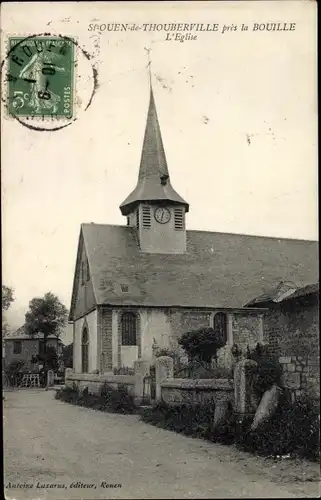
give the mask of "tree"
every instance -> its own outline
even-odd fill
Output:
[[[216,357],[217,350],[225,345],[225,340],[222,335],[218,334],[213,328],[203,328],[191,331],[184,333],[178,342],[183,348],[187,353],[191,359],[197,359],[200,361],[211,362],[212,357]]]
[[[61,359],[63,363],[65,368],[72,368],[73,366],[73,343],[63,347],[62,353],[61,355]]]
[[[25,316],[25,332],[32,337],[34,335],[42,332],[44,341],[44,354],[46,354],[46,346],[47,340],[50,335],[55,335],[58,339],[61,334],[63,329],[67,325],[68,312],[67,308],[60,302],[59,298],[49,291],[41,298],[37,297],[32,299],[29,304],[29,309]]]
[[[11,304],[14,300],[14,293],[13,289],[4,285],[2,285],[2,335],[5,336],[7,332],[8,328],[8,324],[6,320],[5,321],[5,316],[4,314],[9,308]]]
[[[42,363],[42,365],[47,367],[48,370],[58,371],[58,357],[57,352],[54,346],[48,345],[45,353],[36,355],[32,357],[32,362],[37,363]]]
[[[13,289],[4,285],[2,285],[2,312],[8,310],[11,304],[14,300],[14,293]]]

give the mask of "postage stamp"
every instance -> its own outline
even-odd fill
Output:
[[[8,84],[7,95],[7,107],[9,115],[17,117],[48,117],[60,119],[64,118],[71,119],[74,115],[74,92],[75,44],[73,40],[66,37],[48,36],[41,35],[29,38],[15,37],[9,37],[9,54],[7,70],[7,80]]]

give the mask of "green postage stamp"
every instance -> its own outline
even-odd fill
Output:
[[[59,119],[64,118],[71,119],[74,114],[74,79],[75,57],[75,43],[71,38],[41,35],[27,38],[19,37],[9,37],[9,52],[7,72],[8,88],[7,101],[9,115],[17,117],[50,117]]]

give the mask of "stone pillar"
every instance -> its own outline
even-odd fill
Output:
[[[112,367],[113,369],[118,368],[118,352],[119,348],[118,337],[119,333],[118,328],[118,317],[119,313],[118,310],[113,309],[112,314]]]
[[[262,344],[264,343],[264,319],[262,314],[260,314],[258,319],[259,323],[259,327],[258,342]]]
[[[225,370],[230,373],[227,377],[232,379],[233,370],[235,363],[235,359],[233,353],[233,346],[231,345],[225,345],[225,346],[217,350],[217,367]]]
[[[48,370],[47,373],[47,378],[46,389],[48,389],[48,388],[53,386],[54,384],[54,371],[52,370]]]
[[[237,363],[234,370],[234,397],[235,395],[234,408],[235,412],[240,415],[241,418],[250,415],[254,415],[257,407],[257,402],[253,390],[253,384],[257,369],[257,362],[249,359],[243,359]]]
[[[150,361],[140,359],[134,362],[134,369],[135,375],[134,373],[135,378],[134,393],[135,404],[139,405],[142,401],[144,394],[144,378],[150,375]],[[150,396],[150,394],[144,396]]]
[[[233,345],[233,315],[230,313],[228,313],[227,318],[227,344],[231,346]]]
[[[65,386],[72,386],[72,382],[69,377],[73,373],[73,369],[71,368],[66,368],[65,371]]]
[[[161,385],[162,381],[169,378],[173,378],[173,359],[168,356],[162,356],[157,358],[155,362],[156,380],[156,401],[161,401]]]

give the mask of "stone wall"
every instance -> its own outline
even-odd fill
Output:
[[[266,312],[264,318],[264,327],[266,338],[270,347],[270,352],[277,356],[312,356],[319,351],[319,328],[318,307],[317,303],[301,304],[298,302],[295,304],[283,304],[278,307],[275,307]]]
[[[81,391],[86,387],[88,387],[88,391],[93,394],[98,394],[102,386],[106,383],[112,387],[116,388],[120,385],[125,385],[128,389],[130,393],[134,394],[135,376],[129,375],[100,375],[96,374],[74,373],[66,370],[65,383],[66,387],[72,387],[73,384],[76,384]]]
[[[273,305],[265,314],[264,319],[264,324],[265,334],[267,338],[270,353],[278,359],[283,368],[283,385],[290,390],[293,400],[304,395],[314,398],[320,398],[319,342],[319,334],[318,301],[317,295],[297,300],[289,300],[277,305]]]
[[[232,381],[225,379],[179,379],[174,378],[170,379],[167,379],[161,382],[161,397],[164,402],[173,404],[190,403],[203,403],[212,402],[217,403],[221,401],[234,403],[234,387]]]
[[[279,361],[282,366],[283,371],[282,378],[282,385],[291,392],[292,401],[299,399],[303,396],[308,396],[313,399],[320,399],[320,388],[319,384],[320,376],[320,367],[319,369],[320,361],[319,356],[315,355],[313,356],[280,356]]]

